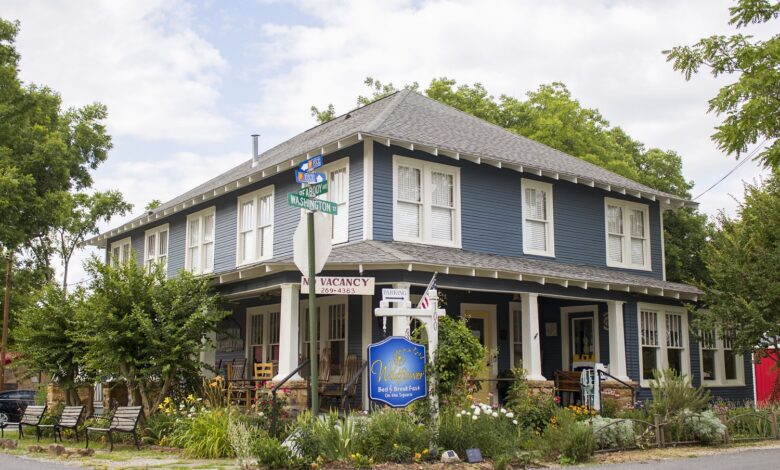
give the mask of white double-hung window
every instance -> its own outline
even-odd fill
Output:
[[[131,238],[129,237],[111,243],[110,256],[110,265],[113,267],[118,267],[119,265],[127,263],[131,257]]]
[[[196,274],[212,273],[214,266],[215,215],[215,207],[211,207],[187,216],[186,243],[186,257],[185,261],[186,269]]]
[[[337,214],[333,216],[332,231],[332,243],[335,244],[347,242],[349,237],[348,229],[349,221],[349,158],[345,157],[327,165],[323,166],[321,170],[314,170],[325,172],[327,175],[328,192],[320,196],[323,199],[336,203],[337,207]]]
[[[145,232],[144,264],[147,270],[151,272],[155,265],[160,265],[163,272],[167,274],[168,256],[169,225],[165,224],[149,230]]]
[[[237,266],[253,262],[269,259],[273,256],[273,224],[274,186],[272,185],[238,198],[238,207],[237,262]]]
[[[555,257],[554,256],[553,193],[551,184],[523,178],[521,181],[523,221],[523,252],[528,254]]]
[[[621,267],[625,268],[647,270],[651,270],[650,252],[649,209],[647,205],[605,197],[606,241],[607,265],[611,267]]]
[[[669,368],[690,376],[690,371],[688,347],[688,328],[687,313],[684,309],[662,305],[640,304],[638,309],[639,341],[641,350],[640,359],[641,382],[643,386],[647,386],[647,381],[653,380],[653,369],[661,370]]]
[[[731,386],[744,384],[744,369],[742,357],[733,350],[732,341],[733,334],[729,332],[721,334],[713,330],[701,332],[700,344],[701,352],[701,364],[702,384],[706,386]]]
[[[394,156],[394,212],[393,235],[394,240],[460,247],[460,219],[459,168],[402,157]]]

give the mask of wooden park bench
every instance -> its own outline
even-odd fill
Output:
[[[82,424],[85,407],[83,406],[65,406],[60,415],[53,424],[39,424],[37,428],[52,428],[55,442],[57,441],[57,437],[59,436],[59,440],[62,441],[61,429],[71,429],[74,431],[77,441],[79,440],[78,427]]]
[[[121,432],[125,433],[132,434],[134,439],[135,444],[138,450],[140,450],[140,445],[137,433],[137,429],[140,419],[143,410],[141,406],[120,406],[115,411],[107,428],[87,427],[85,432],[86,436],[86,447],[89,448],[89,431],[107,433],[110,445],[110,450],[113,451],[113,434]]]
[[[18,426],[18,433],[20,439],[24,437],[23,426],[31,426],[36,428],[36,437],[39,442],[40,438],[40,431],[39,427],[47,409],[46,405],[39,406],[35,405],[31,405],[26,408],[22,417],[18,423],[10,422],[3,423],[0,427],[0,437],[4,437],[4,432],[7,427],[12,426]]]

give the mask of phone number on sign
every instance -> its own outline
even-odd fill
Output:
[[[349,295],[353,295],[357,294],[357,290],[353,287],[326,287],[324,286],[317,289],[318,293],[323,294],[336,294]]]

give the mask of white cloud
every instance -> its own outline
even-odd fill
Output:
[[[227,64],[218,50],[197,33],[191,24],[191,8],[182,1],[153,0],[124,2],[106,0],[42,2],[22,0],[7,0],[0,4],[0,17],[21,20],[21,30],[16,45],[22,55],[21,78],[26,81],[47,85],[60,92],[67,105],[80,105],[99,100],[109,107],[108,129],[116,137],[128,136],[150,140],[214,142],[224,138],[233,128],[232,120],[217,111],[221,76],[227,69]]]
[[[708,101],[725,81],[702,75],[689,82],[671,68],[661,51],[682,44],[692,44],[702,37],[733,31],[727,24],[729,1],[695,1],[571,2],[567,1],[523,2],[504,0],[469,2],[448,0],[379,2],[299,0],[299,9],[316,18],[318,26],[264,24],[261,56],[276,69],[264,78],[260,97],[247,111],[261,128],[277,127],[279,134],[292,135],[314,123],[308,112],[310,105],[323,106],[332,101],[341,113],[355,106],[356,94],[368,92],[361,83],[367,75],[399,86],[416,80],[424,86],[434,77],[448,76],[462,83],[481,82],[493,93],[520,96],[544,83],[563,81],[584,106],[599,108],[606,118],[649,146],[676,150],[683,155],[685,175],[696,182],[696,195],[727,172],[735,163],[720,152],[709,138],[718,119],[706,113]],[[702,209],[713,215],[721,207],[732,211],[736,204],[727,194],[741,195],[740,178],[750,178],[760,172],[754,164],[748,164],[701,199]]]

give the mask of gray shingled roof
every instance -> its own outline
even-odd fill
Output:
[[[259,166],[253,167],[251,159],[165,203],[153,211],[151,215],[160,214],[183,203],[227,186],[241,179],[319,150],[340,140],[359,134],[379,138],[407,142],[475,158],[483,158],[492,161],[590,181],[677,202],[693,204],[673,195],[651,188],[592,164],[511,132],[449,106],[409,90],[402,90],[338,117],[324,124],[312,128],[262,153]],[[143,225],[150,221],[149,214],[145,214],[122,226],[124,230]]]
[[[569,264],[553,261],[522,258],[474,252],[455,248],[441,247],[400,242],[387,242],[368,240],[341,245],[334,247],[326,265],[326,269],[339,270],[341,265],[364,265],[366,269],[371,269],[373,265],[405,265],[410,264],[479,270],[485,272],[498,272],[504,274],[519,274],[527,278],[548,278],[552,284],[553,280],[589,283],[595,288],[603,288],[607,283],[616,287],[625,286],[632,288],[632,292],[643,289],[662,290],[669,293],[680,293],[692,295],[703,294],[698,288],[685,284],[669,282],[647,276],[633,274],[611,269]],[[230,274],[240,271],[250,271],[264,265],[294,265],[292,256],[274,258],[266,262],[248,266],[220,274],[226,283],[232,280]]]

